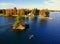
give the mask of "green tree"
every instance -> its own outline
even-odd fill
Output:
[[[4,8],[3,10],[3,15],[7,14],[6,13],[6,10]]]

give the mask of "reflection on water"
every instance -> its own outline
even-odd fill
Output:
[[[15,19],[14,19],[10,17],[11,18],[7,17],[9,18],[5,17],[0,17],[0,44],[56,44],[54,43],[59,44],[60,44],[60,13],[51,13],[49,16],[55,19],[53,20],[42,20],[38,18],[38,16],[35,18],[28,18],[22,19],[29,24],[29,28],[25,30],[21,31],[16,30],[18,31],[14,30],[12,30],[12,24],[10,25],[8,25],[9,23],[14,23],[15,21]],[[29,39],[29,35],[34,35],[34,38],[30,40]]]
[[[48,21],[46,19],[42,19],[41,21],[40,19],[40,24],[46,23]]]
[[[37,19],[38,16],[34,16],[32,17],[28,17],[28,21],[29,20],[33,21]]]

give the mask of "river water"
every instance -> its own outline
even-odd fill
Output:
[[[30,19],[32,18],[26,19],[24,20],[29,24],[29,28],[23,31],[16,31],[12,30],[12,25],[15,21],[15,19],[14,18],[10,18],[9,16],[9,18],[5,17],[0,17],[0,44],[60,44],[60,13],[58,12],[51,12],[50,15],[51,18],[53,18],[53,20],[43,20],[45,21],[41,20],[40,19],[38,16],[36,18]],[[29,39],[29,35],[33,35],[35,36],[31,39]]]

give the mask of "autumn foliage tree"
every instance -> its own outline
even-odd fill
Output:
[[[8,16],[12,16],[12,11],[10,10],[6,10],[6,15]]]
[[[44,10],[44,9],[40,11],[40,15],[45,17],[49,17],[49,11],[48,10]]]

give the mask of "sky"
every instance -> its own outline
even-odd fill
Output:
[[[15,7],[19,9],[21,8],[34,9],[32,8],[45,9],[49,9],[56,10],[60,10],[60,0],[0,0],[0,9],[10,9]]]

